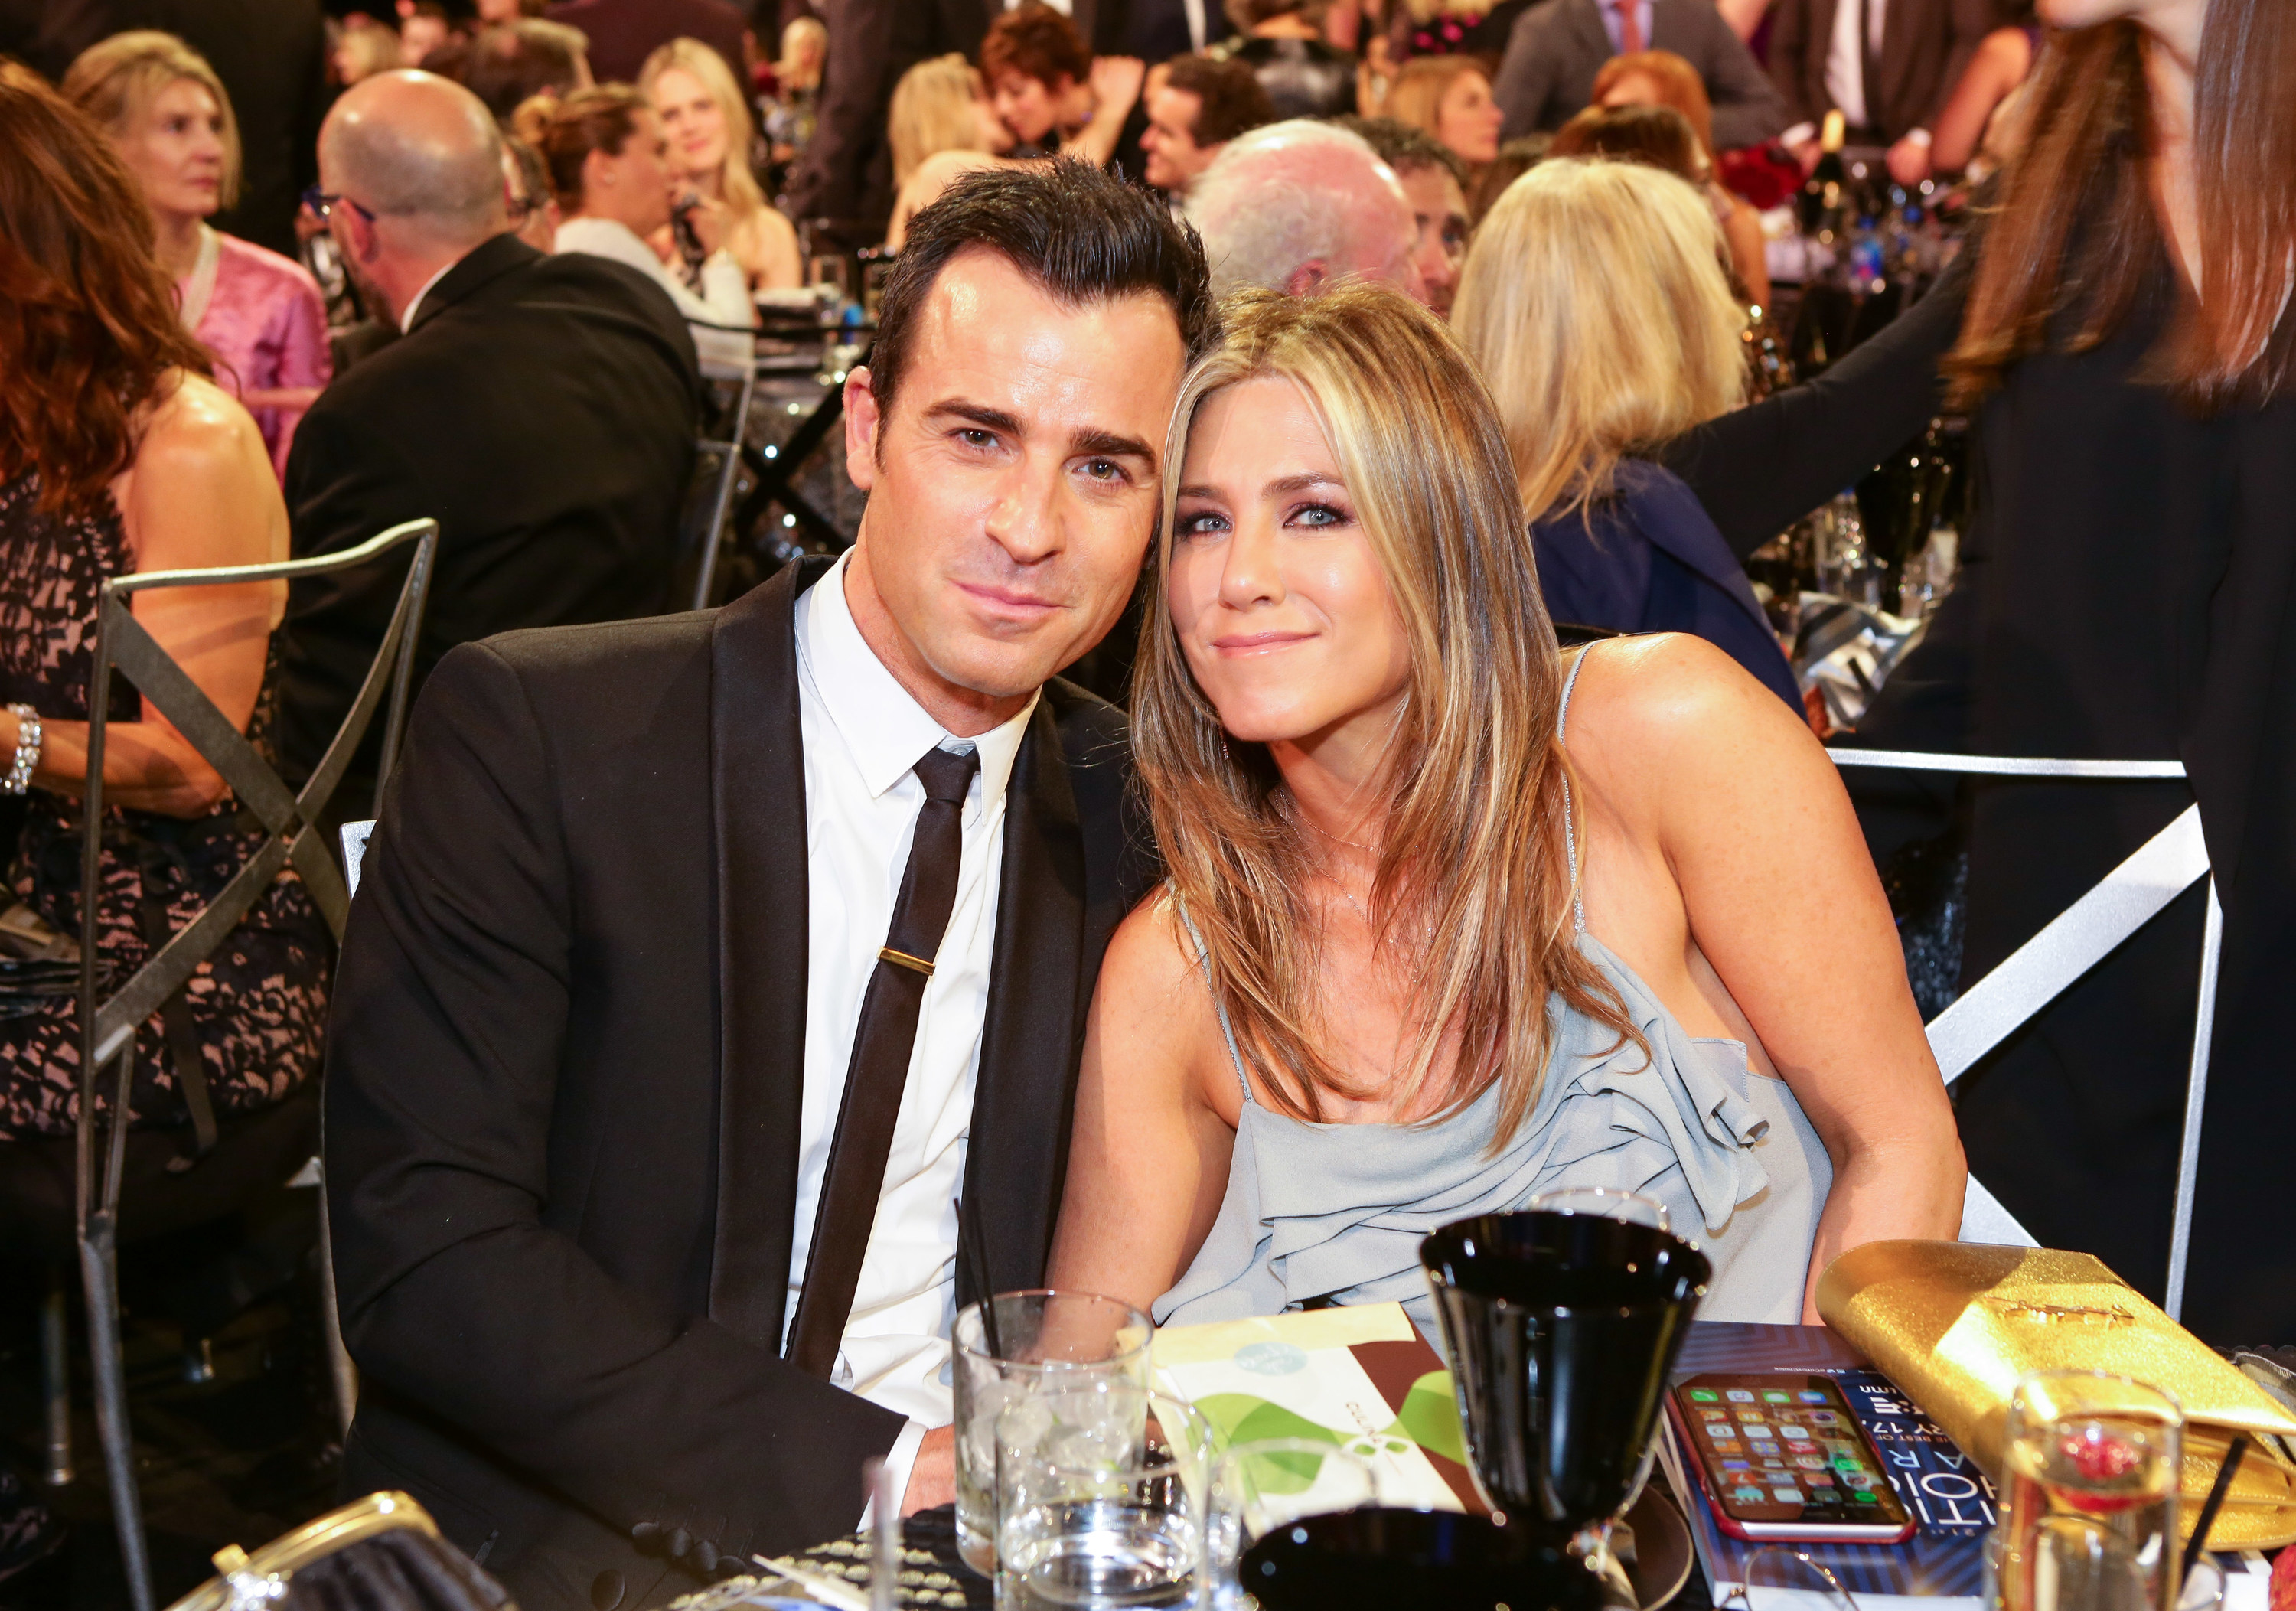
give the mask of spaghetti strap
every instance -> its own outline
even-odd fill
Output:
[[[1232,1065],[1237,1076],[1245,1106],[1255,1106],[1250,1088],[1233,1032],[1231,1021],[1224,1004],[1213,992],[1213,1003]],[[1171,891],[1167,885],[1175,910],[1195,949],[1198,966],[1204,976],[1209,990],[1211,982],[1209,966],[1208,949],[1177,891]]]
[[[1575,811],[1567,766],[1562,775],[1565,817],[1566,854],[1570,867],[1574,933],[1584,935],[1587,931],[1584,910],[1581,869],[1576,844]],[[1568,708],[1578,677],[1595,645],[1590,643],[1580,647],[1572,662],[1559,703],[1556,733],[1558,745],[1566,741]]]

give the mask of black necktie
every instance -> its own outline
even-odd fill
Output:
[[[820,1378],[830,1377],[840,1347],[873,1228],[910,1062],[922,998],[953,908],[960,867],[962,807],[979,763],[977,752],[952,752],[936,747],[914,766],[926,793],[884,946],[865,994],[843,1096],[810,1243],[807,1269],[787,1354],[790,1361]]]

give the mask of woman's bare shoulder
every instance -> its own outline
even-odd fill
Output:
[[[231,466],[250,448],[259,456],[264,452],[261,436],[250,415],[236,398],[209,378],[178,370],[164,383],[147,409],[139,437],[136,467],[139,473],[156,464],[184,471]]]
[[[251,416],[237,399],[207,378],[179,371],[150,406],[142,424],[135,462],[116,492],[143,569],[256,563],[284,555],[276,539],[283,539],[284,514],[279,488],[267,450]]]
[[[1662,633],[1606,640],[1580,653],[1588,655],[1570,703],[1567,732],[1575,767],[1614,786],[1661,786],[1717,768],[1767,769],[1794,759],[1823,758],[1816,738],[1781,700],[1720,648],[1691,634]]]

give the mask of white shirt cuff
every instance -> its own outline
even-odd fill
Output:
[[[1903,137],[1904,140],[1923,147],[1928,147],[1932,144],[1933,136],[1931,131],[1924,127],[1916,127],[1908,130]]]
[[[928,1428],[922,1423],[912,1419],[906,1423],[883,1459],[884,1466],[890,1475],[890,1487],[898,1506],[906,1493],[911,1471]],[[873,1525],[874,1493],[865,1502],[858,1530],[866,1533]]]
[[[1817,129],[1816,123],[1803,120],[1784,130],[1778,137],[1780,144],[1791,147],[1802,144],[1814,136]]]

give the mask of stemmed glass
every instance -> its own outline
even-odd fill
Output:
[[[1563,1537],[1619,1604],[1634,1604],[1630,1585],[1607,1547],[1611,1526],[1647,1479],[1668,1377],[1711,1275],[1710,1262],[1695,1247],[1653,1226],[1600,1213],[1538,1211],[1483,1216],[1447,1225],[1422,1244],[1422,1252],[1448,1354],[1472,1474],[1484,1500],[1508,1521]]]

